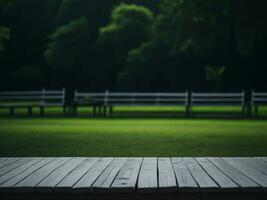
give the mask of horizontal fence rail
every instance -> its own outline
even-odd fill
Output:
[[[176,103],[182,103],[186,104],[189,98],[188,97],[188,93],[108,93],[110,92],[102,93],[80,93],[77,91],[75,91],[74,100],[76,102],[80,102],[80,103],[84,102],[88,103],[88,101],[92,101],[103,102],[107,105],[110,103],[122,103],[120,102],[128,103],[132,105],[136,103],[146,102],[147,103],[156,103],[158,104],[166,102],[171,103],[171,102]]]
[[[0,108],[10,108],[10,113],[13,113],[15,107],[23,108],[21,107],[29,108],[29,113],[32,107],[60,106],[64,107],[64,113],[67,106],[71,108],[70,110],[74,110],[81,106],[90,106],[94,109],[106,110],[107,108],[112,109],[113,106],[184,106],[186,115],[189,116],[193,107],[202,106],[238,106],[241,108],[243,115],[246,111],[248,113],[255,109],[255,113],[257,114],[259,106],[267,105],[267,92],[256,92],[254,91],[245,93],[244,91],[240,92],[223,92],[219,93],[199,92],[161,92],[112,92],[106,91],[101,93],[95,92],[91,93],[75,90],[73,98],[68,100],[68,105],[66,105],[66,97],[65,89],[59,90],[47,90],[43,89],[38,91],[12,91],[0,92]]]
[[[252,91],[251,98],[251,106],[254,107],[254,112],[255,116],[258,116],[258,110],[259,106],[266,105],[267,105],[267,91],[266,93],[262,92],[256,92]]]
[[[65,89],[59,90],[49,90],[43,89],[39,91],[14,91],[0,92],[0,108],[9,108],[10,110],[10,114],[14,116],[14,109],[17,108],[27,108],[30,116],[32,113],[32,108],[35,107],[40,107],[40,112],[43,116],[45,106],[46,107],[49,107],[62,106],[65,114]]]

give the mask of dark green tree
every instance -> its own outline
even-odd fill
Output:
[[[267,32],[263,24],[267,22],[264,8],[263,1],[257,1],[254,3],[248,0],[240,1],[220,0],[216,1],[210,0],[162,0],[160,6],[160,12],[155,21],[153,38],[144,45],[130,52],[128,56],[128,61],[124,70],[121,74],[120,78],[122,87],[129,84],[136,87],[137,83],[148,86],[151,88],[157,87],[158,88],[162,87],[166,89],[174,88],[181,89],[199,89],[208,88],[210,83],[206,78],[206,66],[227,66],[225,77],[226,82],[220,83],[225,85],[224,89],[234,89],[232,84],[240,71],[243,71],[240,83],[236,88],[245,87],[249,86],[249,81],[261,76],[261,72],[257,76],[251,77],[252,72],[265,71],[262,65],[256,70],[247,65],[247,61],[252,59],[262,60],[262,51],[263,44],[266,39]]]
[[[99,49],[101,57],[106,58],[103,61],[102,65],[106,66],[106,74],[110,84],[112,85],[116,85],[117,80],[119,72],[122,70],[126,63],[127,56],[129,51],[138,47],[144,42],[149,40],[152,36],[152,25],[154,20],[154,16],[152,12],[146,7],[129,4],[121,4],[113,9],[111,16],[111,22],[106,26],[101,28],[98,41],[99,41]],[[112,68],[108,67],[112,65]]]
[[[51,43],[49,44],[45,54],[47,62],[51,69],[53,76],[54,84],[67,87],[74,87],[78,80],[83,79],[83,71],[89,72],[87,71],[90,55],[90,43],[85,42],[83,38],[90,37],[88,30],[88,22],[86,18],[82,17],[82,18],[72,21],[67,24],[60,27],[52,34],[50,35]],[[90,74],[86,74],[86,76],[90,76]]]

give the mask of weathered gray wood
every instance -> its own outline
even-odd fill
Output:
[[[1,168],[0,171],[0,176],[1,176],[18,167],[26,163],[31,160],[33,159],[31,158],[22,158],[24,159],[19,159],[12,163]]]
[[[18,158],[6,158],[8,159],[4,159],[0,164],[0,171],[1,169],[2,168],[17,161],[20,159]]]
[[[229,177],[242,188],[240,189],[247,192],[259,191],[259,188],[260,186],[249,178],[244,174],[231,165],[221,158],[208,158],[212,163]]]
[[[144,158],[143,160],[139,174],[138,183],[138,187],[137,185],[138,192],[145,192],[145,193],[149,192],[153,192],[158,191],[158,185],[157,166],[157,158],[153,157],[155,158]]]
[[[143,158],[129,158],[123,166],[119,172],[113,183],[111,187],[111,191],[114,192],[124,193],[125,192],[134,192],[136,186],[140,168]]]
[[[207,192],[215,192],[219,190],[219,187],[209,176],[201,167],[197,162],[197,161],[192,158],[184,158],[182,159],[186,162],[185,163],[192,175],[199,186],[200,187],[200,191]]]
[[[223,158],[224,160],[250,178],[260,185],[266,189],[267,185],[267,176],[264,174],[255,169],[247,164],[239,158]]]
[[[6,192],[7,191],[12,191],[12,188],[18,183],[37,170],[46,165],[56,159],[54,158],[45,158],[38,163],[30,167],[30,168],[23,172],[12,178],[0,185],[0,191]]]
[[[108,165],[112,162],[113,158],[102,158],[98,160],[92,168],[88,171],[86,173],[73,187],[73,192],[76,193],[86,193],[90,192],[90,188],[95,181],[105,169]]]
[[[96,181],[93,185],[91,189],[92,192],[103,193],[109,192],[110,191],[110,187],[118,173],[121,168],[125,163],[127,159],[128,158],[115,158],[108,166]]]
[[[13,187],[13,189],[17,192],[32,192],[35,190],[35,186],[39,183],[46,177],[50,174],[56,169],[62,165],[70,159],[71,158],[58,158],[53,161],[39,169],[24,179]]]
[[[237,191],[240,189],[238,185],[235,183],[227,176],[212,163],[206,158],[196,158],[197,161],[202,167],[210,176],[220,187],[221,190],[226,191]]]
[[[257,158],[262,160],[266,162],[267,162],[267,157],[257,157]]]
[[[81,163],[66,176],[56,187],[56,192],[71,192],[72,190],[72,188],[88,170],[92,168],[93,166],[100,158],[87,158],[86,160]]]
[[[0,164],[5,161],[9,159],[7,158],[0,158]]]
[[[72,158],[72,159],[68,161],[61,166],[55,170],[38,184],[36,188],[37,191],[40,192],[50,192],[55,190],[55,186],[62,180],[77,166],[83,161],[86,159],[84,158]]]
[[[199,187],[198,186],[194,180],[183,159],[181,158],[172,158],[172,163],[176,177],[179,192],[195,192],[199,191]]]
[[[143,194],[148,196],[159,191],[171,194],[182,194],[182,192],[187,192],[199,194],[205,194],[197,191],[205,191],[210,193],[227,191],[227,194],[240,194],[244,192],[248,193],[258,191],[254,195],[266,191],[267,185],[267,177],[266,170],[267,164],[265,157],[219,158],[134,158],[81,158],[0,158],[1,163],[6,162],[5,166],[0,169],[0,173],[4,173],[0,177],[0,200],[3,194],[15,194],[18,192],[23,192],[27,194],[36,194],[35,192],[44,192],[45,195],[59,192],[84,193],[88,192],[91,195],[97,195],[107,193],[133,193],[130,195],[140,195],[143,191],[151,194]],[[91,194],[96,192],[99,194]]]
[[[172,166],[170,158],[158,158],[158,164],[159,182],[159,191],[162,192],[176,192],[177,190],[176,178],[175,175],[174,170]]]
[[[267,162],[264,161],[260,159],[248,157],[244,158],[240,158],[249,165],[261,172],[265,174],[266,176],[267,174]]]
[[[34,158],[36,159],[31,160],[20,166],[10,171],[2,176],[0,176],[0,185],[10,179],[25,171],[35,164],[41,161],[43,159],[39,158]]]

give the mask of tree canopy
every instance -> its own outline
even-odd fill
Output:
[[[267,77],[267,63],[265,57],[265,50],[267,39],[267,31],[265,27],[267,23],[264,1],[258,0],[142,0],[35,0],[0,0],[0,90],[15,89],[33,89],[43,87],[56,87],[79,88],[90,91],[118,90],[133,91],[179,91],[187,89],[198,90],[233,90],[250,89],[261,90],[266,89]]]

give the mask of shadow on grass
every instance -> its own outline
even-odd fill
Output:
[[[77,114],[76,116],[69,114],[65,116],[62,114],[52,114],[48,113],[43,116],[37,114],[30,116],[26,114],[19,114],[11,116],[7,114],[2,114],[0,115],[0,119],[3,118],[25,118],[23,119],[32,118],[60,118],[64,119],[75,118],[80,119],[78,118],[99,119],[254,119],[256,120],[261,119],[259,120],[267,119],[267,115],[251,116],[243,116],[241,113],[237,112],[193,112],[190,116],[186,116],[184,113],[164,112],[129,112],[123,111],[125,112],[117,112],[112,115],[113,116],[106,115],[108,116],[99,115],[95,116],[91,113],[85,114],[86,113],[81,114]]]

